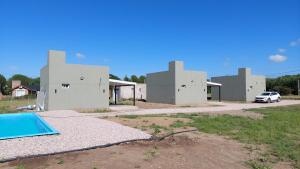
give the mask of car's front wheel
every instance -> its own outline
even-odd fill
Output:
[[[271,99],[269,98],[267,101],[267,103],[271,103]]]
[[[278,97],[277,102],[280,102],[281,101],[280,97]]]

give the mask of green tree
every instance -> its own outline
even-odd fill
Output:
[[[132,75],[131,77],[131,81],[134,82],[139,82],[139,78],[135,75]]]
[[[117,76],[112,74],[109,74],[109,78],[112,79],[119,80],[121,79]]]
[[[8,85],[11,89],[12,81],[13,80],[20,80],[22,85],[31,85],[32,83],[32,79],[24,75],[20,74],[15,74],[17,75],[13,75],[10,79],[9,77],[8,84]]]
[[[146,77],[142,75],[139,77],[139,83],[145,83],[145,81]]]
[[[272,91],[272,90],[280,92],[280,94],[284,95],[291,94],[297,94],[297,82],[299,78],[300,80],[300,74],[296,74],[298,75],[287,75],[275,78],[268,78],[266,81],[266,87],[268,91]]]
[[[3,95],[7,94],[7,89],[6,91],[7,87],[7,81],[5,77],[1,74],[0,75],[0,91]]]
[[[131,81],[131,80],[126,74],[123,80],[126,81]]]

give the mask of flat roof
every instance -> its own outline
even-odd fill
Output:
[[[207,86],[222,86],[222,84],[220,83],[211,82],[207,81]]]
[[[130,85],[135,85],[138,83],[134,82],[124,81],[121,80],[109,79],[109,85],[114,86]]]

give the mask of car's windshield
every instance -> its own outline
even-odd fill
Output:
[[[269,96],[271,94],[269,93],[263,93],[260,95],[265,96]]]

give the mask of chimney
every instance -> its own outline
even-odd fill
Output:
[[[19,80],[12,80],[12,89],[17,87],[21,85],[21,81]]]

